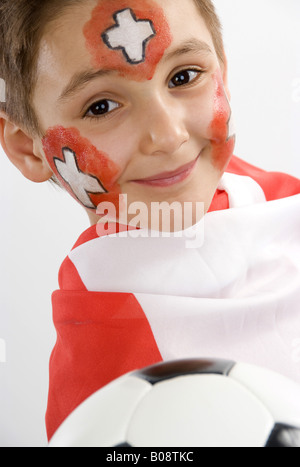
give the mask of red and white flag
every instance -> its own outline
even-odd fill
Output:
[[[234,157],[221,181],[210,210],[199,224],[199,229],[204,227],[204,242],[196,248],[186,248],[186,238],[174,236],[153,238],[140,235],[136,239],[121,225],[115,234],[99,237],[96,226],[90,228],[80,238],[62,265],[60,272],[60,290],[53,294],[54,323],[57,331],[57,342],[50,360],[50,385],[47,418],[48,435],[50,439],[66,417],[82,402],[94,392],[125,373],[163,360],[199,357],[222,358],[265,366],[300,382],[300,181],[288,175],[264,172]]]

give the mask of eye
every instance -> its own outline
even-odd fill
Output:
[[[175,74],[173,78],[170,80],[169,84],[169,88],[173,88],[181,86],[187,85],[196,80],[202,72],[202,71],[199,70],[187,69],[179,72]]]
[[[120,107],[120,105],[112,100],[104,99],[93,104],[89,107],[84,117],[88,117],[95,118],[104,116],[108,114],[114,110]]]

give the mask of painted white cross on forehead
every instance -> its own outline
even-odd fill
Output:
[[[68,148],[64,148],[63,153],[65,161],[58,159],[54,159],[55,165],[59,174],[70,187],[77,199],[86,207],[94,210],[96,207],[92,202],[88,194],[88,193],[97,194],[107,193],[107,192],[96,177],[81,172],[77,163],[76,154]]]
[[[103,40],[108,47],[114,50],[121,49],[127,61],[132,64],[138,64],[145,61],[145,54],[147,42],[156,35],[153,24],[150,20],[137,20],[132,10],[130,8],[117,12],[114,16],[117,25],[110,28],[102,35]]]

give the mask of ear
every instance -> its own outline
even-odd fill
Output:
[[[10,160],[21,172],[26,178],[34,182],[39,183],[49,180],[53,174],[39,148],[38,140],[36,140],[20,127],[10,121],[5,113],[0,112],[0,142],[6,154]]]
[[[226,53],[225,55],[225,51],[223,54],[224,59],[222,64],[221,62],[221,66],[223,81],[225,90],[229,101],[231,100],[231,94],[229,89],[228,78],[228,63]]]

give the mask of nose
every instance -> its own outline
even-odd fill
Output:
[[[144,119],[139,121],[143,126],[141,133],[140,144],[140,151],[146,155],[174,154],[189,138],[189,134],[186,127],[183,110],[177,102],[177,105],[168,101],[164,101],[161,99],[154,99],[148,101]]]

